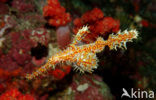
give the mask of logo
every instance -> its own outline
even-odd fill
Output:
[[[121,89],[123,90],[123,95],[122,93],[121,98],[125,97],[132,98],[154,98],[154,91],[143,91],[139,89],[137,90],[133,90],[135,89],[131,88],[131,92],[129,94],[128,92],[125,88]]]

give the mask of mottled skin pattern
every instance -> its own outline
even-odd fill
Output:
[[[30,80],[34,78],[47,72],[48,70],[53,69],[54,69],[56,64],[63,62],[65,62],[68,64],[73,64],[75,69],[77,69],[81,72],[86,72],[84,71],[91,72],[97,68],[97,64],[98,60],[96,56],[96,53],[100,52],[105,48],[103,47],[107,46],[111,49],[117,49],[117,47],[120,48],[126,48],[126,42],[129,42],[133,40],[131,39],[136,39],[138,36],[138,32],[135,30],[127,31],[126,29],[124,32],[120,32],[120,31],[115,35],[111,34],[108,39],[109,40],[103,40],[103,38],[102,37],[98,37],[96,41],[93,43],[81,45],[79,45],[80,42],[86,34],[89,34],[89,31],[87,26],[84,27],[78,31],[77,35],[74,37],[73,41],[68,48],[56,54],[50,58],[46,64],[42,66],[34,72],[31,74],[29,74],[25,77]]]

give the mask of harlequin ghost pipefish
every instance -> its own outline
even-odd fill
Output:
[[[86,34],[90,34],[90,33],[87,26],[83,27],[82,27],[75,36],[72,43],[69,46],[69,47],[62,51],[49,58],[46,64],[42,66],[34,72],[31,74],[29,74],[25,77],[29,80],[36,78],[36,77],[44,74],[48,71],[52,69],[55,69],[56,64],[58,64],[64,62],[68,64],[73,64],[73,67],[83,73],[86,71],[87,72],[93,72],[93,70],[97,68],[98,65],[97,64],[98,60],[96,56],[96,53],[98,53],[104,50],[105,46],[107,46],[111,49],[109,50],[120,48],[125,48],[126,50],[126,43],[132,41],[132,39],[137,39],[138,35],[138,33],[136,30],[132,30],[128,31],[126,30],[122,32],[120,30],[117,34],[113,34],[109,35],[108,39],[106,40],[105,41],[102,37],[98,37],[96,41],[94,43],[86,44],[80,44],[81,40],[85,37]]]

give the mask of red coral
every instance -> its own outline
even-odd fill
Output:
[[[71,19],[70,14],[65,12],[65,8],[61,6],[58,0],[48,0],[48,5],[44,6],[43,11],[43,16],[47,18],[48,18],[48,22],[50,25],[58,27],[59,26],[66,25],[69,21],[70,23]]]
[[[11,43],[12,43],[11,47],[12,45],[11,49],[8,50],[7,54],[2,54],[0,57],[0,67],[9,71],[15,70],[16,69],[20,67],[26,67],[24,66],[28,63],[31,63],[31,58],[30,51],[33,46],[30,41],[31,40],[29,40],[26,38],[22,36],[21,35],[20,33],[16,32],[11,32],[13,33],[9,33],[8,38]],[[8,45],[7,43],[6,45]]]
[[[10,47],[5,51],[7,51],[6,54],[2,54],[4,53],[0,50],[1,51],[0,60],[0,68],[4,69],[11,72],[12,71],[21,67],[24,69],[23,72],[31,72],[34,68],[35,65],[31,62],[32,58],[33,58],[30,53],[31,53],[31,48],[35,47],[39,43],[40,43],[47,46],[49,41],[49,36],[47,31],[43,28],[38,28],[34,30],[26,30],[19,32],[12,32],[7,35],[7,39],[4,41],[9,41],[7,42],[6,43],[7,47]]]
[[[88,25],[89,27],[90,32],[91,30],[90,34],[86,34],[88,35],[82,40],[85,42],[89,43],[95,41],[98,36],[101,35],[99,36],[104,36],[108,35],[108,34],[113,32],[115,33],[120,30],[119,29],[120,24],[119,21],[114,19],[111,17],[104,17],[104,16],[103,12],[99,9],[98,8],[94,8],[93,10],[87,12],[83,15],[82,16],[81,18],[76,18],[74,21],[74,26],[75,26],[73,30],[75,34],[77,33],[78,29],[84,25]]]
[[[19,96],[18,100],[35,100],[35,98],[29,94],[24,95],[20,96]]]
[[[98,8],[94,8],[93,10],[87,12],[83,15],[81,19],[82,19],[83,23],[88,23],[92,24],[92,23],[97,21],[103,18],[104,16],[103,12],[99,9]]]
[[[16,98],[21,95],[23,95],[17,90],[19,89],[13,89],[9,90],[2,94],[0,97],[1,100],[10,100],[14,98]]]
[[[29,52],[32,46],[28,40],[24,39],[20,39],[20,37],[21,37],[19,33],[11,33],[10,36],[11,34],[12,43],[12,47],[8,53],[9,56],[19,65],[23,65],[27,63],[28,62],[30,62],[31,58],[31,54],[30,56]]]
[[[9,89],[13,87],[18,87],[19,86],[17,82],[16,81],[12,82],[12,79],[15,77],[21,76],[22,75],[21,71],[22,71],[20,68],[12,71],[11,72],[3,69],[1,67],[0,69],[0,81],[4,83],[1,83],[0,86],[0,92],[2,92],[7,89]]]
[[[60,80],[64,78],[65,76],[65,75],[69,74],[69,73],[71,70],[71,66],[61,66],[59,69],[59,67],[54,70],[50,71],[49,70],[49,74],[53,76],[56,80]]]
[[[10,37],[9,40],[9,42],[11,37],[11,41],[12,45],[11,49],[9,49],[7,54],[2,54],[0,57],[0,67],[6,70],[11,71],[12,71],[19,68],[20,67],[25,67],[27,63],[31,63],[31,57],[30,52],[32,45],[27,39],[21,39],[21,34],[16,32],[12,33],[11,33],[7,36]],[[7,43],[6,45],[8,45]]]
[[[62,78],[66,75],[65,74],[61,69],[56,69],[50,72],[50,73],[54,78],[59,80],[64,79]]]
[[[11,57],[11,55],[10,57],[7,53],[7,55],[2,55],[0,58],[0,67],[4,69],[6,69],[10,71],[11,71],[18,68],[19,67],[20,67]]]
[[[0,84],[0,93],[4,91],[5,89],[4,85],[2,84]]]
[[[15,77],[20,75],[21,73],[21,68],[19,68],[15,70],[14,70],[11,72],[8,71],[1,68],[0,69],[0,76],[1,80],[3,78]]]
[[[0,100],[35,100],[35,98],[29,94],[23,95],[20,91],[19,93],[18,89],[14,88],[16,89],[12,89],[7,91],[0,96]]]
[[[115,32],[119,31],[119,21],[114,20],[112,17],[104,17],[102,20],[98,21],[97,22],[95,27],[96,31],[96,33],[105,34],[105,33],[109,33],[111,30],[111,32]]]

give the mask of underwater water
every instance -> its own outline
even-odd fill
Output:
[[[145,99],[155,99],[156,86],[156,36],[155,32],[156,26],[156,0],[0,0],[0,100],[114,100]]]

